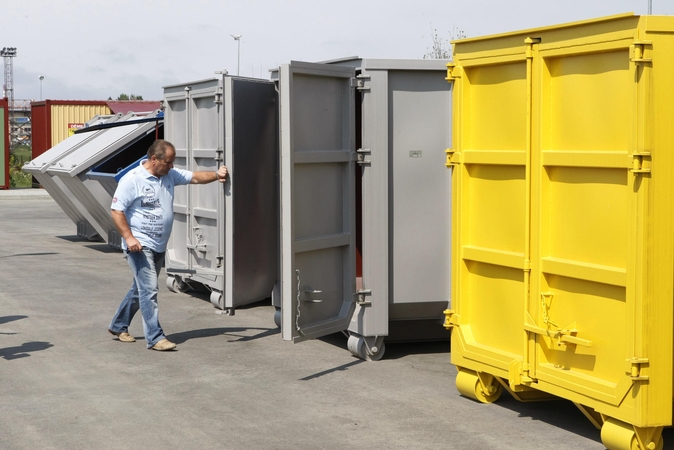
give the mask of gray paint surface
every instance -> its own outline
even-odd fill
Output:
[[[281,141],[281,259],[282,337],[287,340],[299,341],[346,329],[354,308],[355,279],[355,117],[353,89],[350,83],[355,73],[352,68],[308,63],[293,62],[281,66],[279,73]]]
[[[391,166],[390,195],[390,221],[393,259],[391,269],[392,293],[390,302],[394,304],[405,303],[429,304],[438,303],[446,307],[450,298],[450,288],[451,172],[444,165],[445,155],[444,150],[451,146],[450,128],[451,95],[449,85],[444,79],[444,72],[390,71],[389,75],[390,103]],[[419,318],[431,313],[436,317],[442,317],[442,310],[431,307],[425,311],[420,307]]]

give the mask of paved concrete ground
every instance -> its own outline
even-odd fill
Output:
[[[603,449],[598,431],[567,401],[521,404],[505,394],[497,404],[483,405],[460,396],[454,387],[455,369],[450,363],[448,343],[388,344],[384,361],[367,363],[352,357],[341,334],[296,345],[283,341],[273,321],[273,308],[267,301],[238,311],[234,317],[216,315],[205,294],[172,294],[160,283],[161,321],[170,339],[178,344],[178,351],[165,353],[146,350],[139,316],[129,330],[139,341],[131,344],[116,341],[105,331],[111,316],[130,284],[130,271],[121,255],[104,244],[77,239],[74,225],[49,197],[0,191],[0,390],[0,449],[349,449]]]

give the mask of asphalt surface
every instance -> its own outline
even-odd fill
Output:
[[[273,320],[274,309],[268,301],[238,310],[235,316],[217,315],[205,293],[174,294],[166,289],[162,272],[159,297],[161,322],[170,340],[179,344],[176,352],[155,352],[145,348],[140,317],[135,318],[130,330],[137,343],[120,343],[106,332],[108,322],[130,285],[130,271],[121,254],[104,244],[77,238],[75,226],[46,193],[40,190],[0,191],[0,272],[3,281],[0,296],[0,449],[453,449],[509,449],[516,450],[567,449],[603,449],[599,433],[568,400],[521,404],[505,393],[496,404],[484,405],[460,396],[454,385],[456,369],[450,362],[448,342],[388,344],[383,361],[366,363],[350,355],[343,334],[294,345],[282,340]],[[674,442],[674,435],[667,429],[664,442]]]

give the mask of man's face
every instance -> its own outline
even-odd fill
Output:
[[[152,158],[152,162],[154,167],[155,174],[159,177],[163,176],[168,174],[173,167],[174,162],[175,158],[175,150],[171,148],[166,150],[164,159],[162,160],[157,159],[154,155]]]

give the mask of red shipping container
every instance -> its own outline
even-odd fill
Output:
[[[0,101],[0,183],[0,189],[9,189],[10,185],[9,161],[10,159],[9,122],[9,112],[8,99],[3,97]]]

